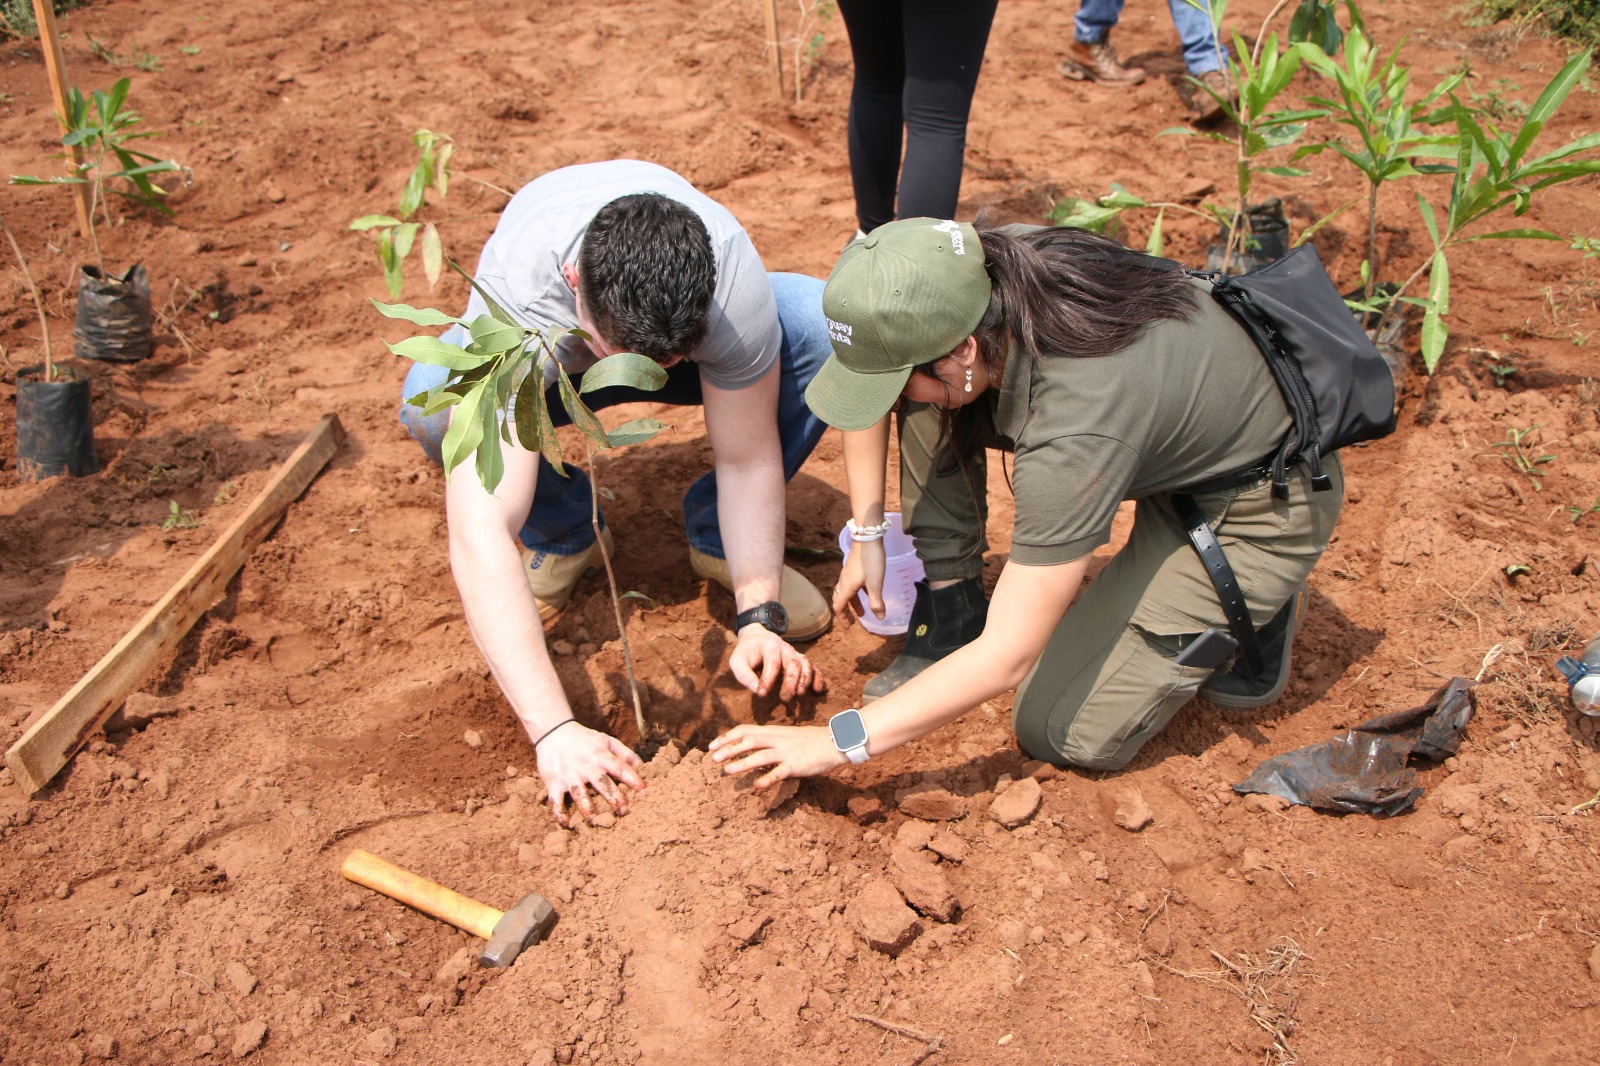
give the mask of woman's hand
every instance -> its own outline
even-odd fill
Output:
[[[830,731],[823,727],[765,726],[740,725],[712,741],[709,747],[715,762],[724,763],[724,772],[730,775],[770,767],[753,785],[758,789],[764,789],[790,778],[818,776],[847,763],[849,759],[834,746]]]
[[[832,609],[840,621],[848,624],[853,617],[852,606],[859,608],[858,592],[865,588],[869,607],[876,618],[884,618],[886,610],[882,594],[886,565],[886,554],[883,539],[855,542],[841,570],[840,579],[833,593]]]
[[[548,734],[538,745],[537,758],[538,771],[547,789],[551,812],[559,824],[570,828],[571,822],[565,807],[569,798],[587,822],[593,822],[595,811],[589,792],[591,788],[604,799],[618,815],[626,814],[629,808],[627,794],[618,785],[625,785],[634,792],[643,792],[647,786],[636,770],[642,764],[639,756],[613,737],[574,722]]]

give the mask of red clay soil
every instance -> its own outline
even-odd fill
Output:
[[[730,597],[692,578],[679,527],[679,493],[709,460],[697,412],[662,409],[674,432],[602,461],[623,586],[649,595],[627,618],[650,721],[668,734],[633,813],[601,827],[562,831],[542,806],[531,750],[472,646],[446,563],[442,482],[394,420],[403,366],[378,343],[407,335],[366,302],[384,292],[369,240],[346,223],[394,207],[419,126],[456,138],[456,179],[441,206],[447,248],[470,264],[508,190],[561,164],[632,155],[674,167],[729,206],[749,229],[769,268],[825,274],[854,225],[845,149],[849,48],[835,16],[797,104],[772,92],[759,4],[741,2],[331,4],[105,0],[64,18],[69,74],[95,88],[128,74],[153,147],[190,167],[170,222],[130,212],[103,237],[111,263],[145,262],[153,279],[161,345],[142,365],[91,364],[101,473],[24,482],[15,472],[14,380],[40,353],[35,315],[18,271],[0,273],[0,740],[11,742],[113,646],[251,501],[322,412],[337,411],[351,437],[179,649],[130,700],[122,722],[31,802],[0,772],[0,1060],[10,1063],[132,1062],[889,1063],[951,1063],[1564,1063],[1600,1061],[1600,835],[1586,802],[1600,789],[1595,723],[1571,712],[1552,662],[1600,628],[1599,514],[1600,458],[1599,265],[1556,243],[1486,242],[1455,256],[1451,346],[1432,378],[1413,354],[1396,435],[1345,454],[1350,493],[1338,536],[1319,567],[1286,698],[1255,713],[1194,704],[1123,773],[1060,773],[1022,761],[1001,699],[906,749],[769,798],[716,774],[704,742],[737,721],[813,721],[851,704],[897,643],[839,627],[811,648],[834,690],[795,707],[750,698],[725,672]],[[1223,197],[1233,162],[1228,147],[1157,134],[1185,118],[1166,76],[1126,90],[1065,81],[1054,70],[1070,30],[1070,4],[1009,0],[1000,9],[973,113],[962,212],[1036,221],[1059,195],[1103,193],[1114,180],[1151,199]],[[1426,793],[1404,817],[1331,816],[1231,791],[1261,760],[1425,699],[1446,677],[1475,674],[1497,644],[1461,754],[1421,774]],[[1480,104],[1528,104],[1565,58],[1560,41],[1467,25],[1453,8],[1401,0],[1365,12],[1381,42],[1406,44],[1417,86],[1467,65]],[[553,937],[504,972],[477,969],[470,937],[339,878],[341,858],[359,845],[500,907],[538,890],[561,912]],[[582,720],[637,740],[605,584],[593,580],[551,629],[560,671]],[[2,202],[44,292],[57,351],[69,346],[74,268],[90,253],[59,190],[9,189]],[[0,48],[0,171],[48,173],[58,146],[37,44]],[[789,490],[788,541],[826,548],[848,514],[837,439],[829,436]],[[1300,227],[1362,192],[1328,154],[1307,180],[1268,179]],[[1180,68],[1164,4],[1130,5],[1121,52],[1165,76]],[[1548,190],[1523,222],[1571,234],[1594,225],[1595,180]],[[1392,261],[1409,268],[1428,247],[1406,188],[1386,191],[1379,234]],[[1364,224],[1353,209],[1316,235],[1335,277],[1355,279]],[[1585,83],[1544,137],[1552,146],[1600,126],[1600,103]],[[431,294],[413,267],[404,299],[454,310],[465,302],[455,279]],[[990,583],[1005,559],[1010,504],[996,475]],[[1208,226],[1169,218],[1173,254],[1202,259]],[[1038,812],[1007,829],[991,804],[1028,806],[1037,781]],[[1253,33],[1266,0],[1238,0],[1230,15]],[[162,528],[173,501],[202,519],[198,528]],[[835,563],[799,558],[817,585],[830,586]],[[1522,471],[1506,441],[1530,426]]]

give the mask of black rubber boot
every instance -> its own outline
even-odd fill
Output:
[[[1257,631],[1263,654],[1264,668],[1261,674],[1252,674],[1243,660],[1236,662],[1232,669],[1212,677],[1199,689],[1199,696],[1218,706],[1239,709],[1251,709],[1267,705],[1280,697],[1289,678],[1293,640],[1303,618],[1308,600],[1307,590],[1302,586],[1268,623]]]
[[[919,674],[930,665],[977,638],[984,628],[988,603],[984,595],[981,579],[974,577],[934,591],[926,580],[916,582],[916,596],[902,651],[890,665],[866,684],[861,699],[864,704],[891,693]]]

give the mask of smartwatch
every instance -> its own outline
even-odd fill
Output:
[[[789,623],[787,612],[781,602],[775,600],[766,602],[742,612],[737,613],[734,622],[735,632],[752,623],[757,623],[776,635],[782,636],[786,633]]]
[[[853,763],[858,764],[866,761],[869,757],[867,749],[868,738],[863,717],[858,709],[848,709],[832,716],[829,720],[828,727],[835,747]]]

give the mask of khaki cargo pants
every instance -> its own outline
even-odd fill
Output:
[[[1173,660],[1207,627],[1229,628],[1217,595],[1167,494],[1140,499],[1129,541],[1086,588],[1054,632],[1037,665],[1015,694],[1012,723],[1024,750],[1043,761],[1104,770],[1121,768],[1189,702],[1213,671],[1177,665]],[[1266,481],[1195,497],[1229,559],[1257,626],[1267,623],[1301,586],[1330,541],[1343,502],[1343,472],[1336,454],[1323,462],[1334,488],[1315,494],[1303,467],[1290,472],[1288,500],[1275,500]],[[902,508],[931,578],[975,576],[981,569],[984,519],[982,463],[977,461],[972,493],[958,471],[929,481],[931,447],[938,434],[938,412],[911,411],[903,422],[901,444]]]

